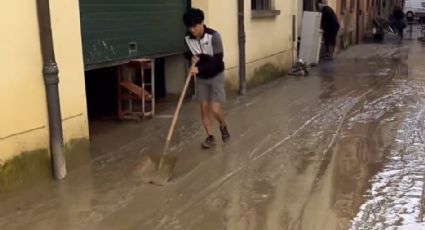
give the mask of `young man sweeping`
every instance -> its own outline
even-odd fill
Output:
[[[199,9],[191,8],[183,15],[183,21],[188,30],[185,40],[187,48],[185,55],[187,59],[191,61],[192,65],[188,72],[194,77],[197,77],[196,82],[197,97],[201,105],[201,117],[207,136],[206,140],[202,144],[202,148],[211,148],[215,146],[215,139],[212,134],[210,120],[210,112],[219,123],[223,142],[227,142],[230,138],[223,112],[220,105],[226,101],[224,74],[223,47],[220,34],[212,29],[204,25],[204,13]]]

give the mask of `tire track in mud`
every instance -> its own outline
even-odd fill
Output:
[[[395,89],[381,97],[378,93],[378,98],[370,102],[372,98],[376,97],[376,95],[370,95],[373,91],[382,88],[381,90],[386,90],[387,84],[384,83],[383,87],[379,86],[372,88],[355,99],[352,100],[341,106],[347,108],[341,108],[334,110],[339,112],[343,111],[338,120],[336,121],[337,125],[335,133],[333,134],[324,150],[320,150],[323,156],[322,158],[318,160],[319,164],[317,171],[316,177],[311,185],[310,194],[305,201],[298,218],[293,220],[292,227],[291,229],[304,229],[302,226],[304,221],[306,220],[304,215],[308,205],[315,197],[313,196],[316,191],[315,191],[319,185],[323,180],[322,178],[327,171],[329,171],[329,165],[331,162],[334,155],[339,154],[336,146],[339,141],[341,135],[345,135],[347,127],[354,115],[359,112],[360,108],[377,106],[376,111],[381,111],[382,109],[378,102],[390,99],[391,104],[384,113],[384,115],[397,107],[397,103],[401,100],[394,91],[398,91]],[[399,67],[393,71],[396,78],[400,75]],[[382,119],[383,116],[377,117],[372,115],[372,119]],[[326,227],[322,229],[332,229]]]
[[[327,170],[329,170],[329,166],[331,163],[332,159],[335,154],[339,154],[337,147],[341,135],[344,135],[345,130],[350,122],[351,117],[356,114],[358,109],[372,103],[368,103],[368,96],[377,88],[371,88],[350,102],[342,105],[341,107],[347,107],[345,108],[340,108],[339,111],[345,111],[337,122],[336,120],[337,125],[336,129],[325,149],[321,151],[322,157],[321,157],[319,166],[317,169],[316,176],[313,181],[311,185],[309,193],[310,195],[304,202],[303,206],[299,215],[297,219],[294,220],[295,229],[305,229],[302,226],[305,219],[306,211],[311,201],[315,198],[313,195],[315,193],[323,179]]]

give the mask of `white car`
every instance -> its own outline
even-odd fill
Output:
[[[407,18],[421,17],[425,17],[425,0],[406,0],[403,11],[405,12]]]

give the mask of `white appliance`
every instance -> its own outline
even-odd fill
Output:
[[[321,21],[322,15],[320,12],[316,12],[304,11],[303,13],[301,33],[300,51],[300,59],[309,64],[318,64],[320,56],[321,43],[322,39]]]

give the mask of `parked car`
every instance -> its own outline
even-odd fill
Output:
[[[425,0],[406,0],[403,11],[406,15],[407,18],[414,18],[416,17],[421,18],[425,17]]]

